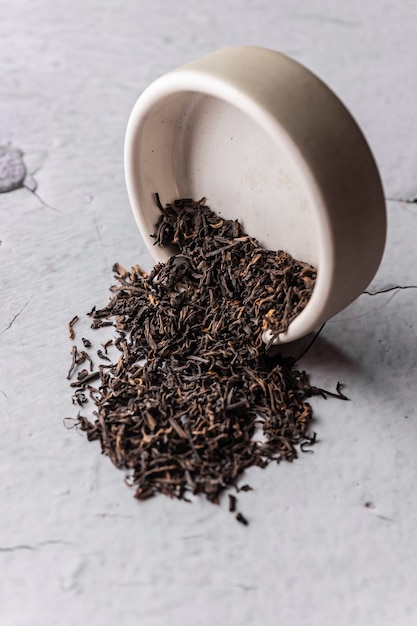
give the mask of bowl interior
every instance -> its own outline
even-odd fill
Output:
[[[258,239],[264,247],[275,250],[284,249],[298,259],[317,265],[319,261],[319,243],[317,215],[302,163],[298,160],[290,140],[278,123],[261,110],[249,114],[238,105],[204,93],[181,91],[157,100],[149,111],[141,117],[133,143],[131,167],[135,173],[134,189],[129,190],[138,225],[156,260],[164,260],[173,251],[156,248],[150,236],[160,213],[152,197],[157,191],[163,204],[182,197],[205,198],[210,208],[227,219],[238,219],[248,234]]]

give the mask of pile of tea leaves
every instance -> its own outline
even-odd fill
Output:
[[[251,466],[266,467],[271,461],[294,460],[299,450],[314,443],[316,435],[311,432],[312,409],[307,399],[315,395],[344,397],[338,385],[336,395],[310,385],[306,373],[295,368],[295,359],[270,354],[261,337],[266,328],[275,336],[284,331],[307,303],[314,286],[317,270],[282,251],[268,251],[244,232],[238,221],[222,219],[203,203],[187,199],[163,206],[154,236],[156,246],[174,246],[177,251],[166,263],[158,263],[148,275],[138,265],[127,271],[117,264],[113,267],[116,283],[111,287],[112,297],[105,307],[91,309],[92,329],[113,325],[115,334],[97,353],[101,363],[96,369],[88,352],[74,345],[69,378],[73,378],[73,402],[83,407],[90,399],[96,405],[91,418],[78,413],[75,423],[91,441],[99,440],[102,450],[118,468],[128,470],[136,498],[145,499],[159,493],[186,500],[187,493],[202,494],[216,504],[222,492],[232,487],[238,489],[243,472]],[[107,354],[107,346],[113,341],[118,356],[112,361]],[[70,336],[74,336],[75,317],[70,323]],[[83,348],[91,348],[91,341],[83,338]],[[80,369],[88,360],[90,369]]]

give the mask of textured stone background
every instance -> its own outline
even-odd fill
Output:
[[[351,402],[314,400],[319,446],[293,464],[250,472],[247,479],[256,490],[240,496],[240,505],[252,524],[247,529],[235,522],[225,506],[214,507],[201,501],[189,505],[160,498],[141,504],[134,501],[119,472],[84,438],[62,428],[63,417],[74,414],[66,379],[70,347],[66,325],[75,313],[83,314],[94,304],[107,301],[113,263],[152,265],[135,225],[126,196],[122,161],[124,132],[130,110],[141,91],[160,74],[196,56],[225,45],[249,43],[280,49],[313,69],[340,95],[361,125],[380,165],[387,198],[389,232],[386,253],[372,289],[416,284],[417,172],[417,4],[410,0],[299,0],[206,0],[100,1],[0,0],[0,145],[21,149],[28,172],[22,187],[0,195],[0,624],[6,626],[141,624],[145,626],[226,624],[233,626],[292,624],[296,626],[404,626],[417,624],[416,585],[417,527],[416,293],[413,289],[362,297],[331,321],[302,363],[318,385],[333,387],[341,379]]]

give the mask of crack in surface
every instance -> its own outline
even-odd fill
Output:
[[[387,287],[373,292],[369,291],[364,291],[361,295],[377,296],[378,295],[393,292],[392,295],[377,308],[378,311],[386,307],[398,293],[401,290],[417,289],[417,285],[397,285],[395,286]],[[369,316],[371,312],[367,311],[365,312],[351,317],[331,319],[327,322],[328,324],[341,323],[354,320],[360,319]]]
[[[18,544],[10,546],[6,546],[0,547],[0,553],[12,553],[20,551],[30,551],[34,552],[41,548],[45,546],[52,545],[71,545],[71,543],[66,541],[57,539],[57,540],[52,539],[48,540],[41,541],[33,545],[27,544]]]
[[[326,23],[338,25],[348,27],[354,27],[358,25],[356,21],[340,18],[333,16],[325,15],[317,13],[298,12],[293,14],[295,17],[308,20],[312,20],[321,22]]]
[[[59,209],[56,208],[44,201],[37,191],[37,184],[35,180],[34,182],[35,184],[33,189],[30,187],[25,183],[23,183],[22,187],[29,191],[32,194],[39,200],[42,205],[43,208],[48,208],[56,212],[60,213]]]
[[[373,292],[366,290],[362,293],[370,296],[373,296],[397,290],[417,289],[417,285],[406,285],[404,286],[398,285],[395,286],[387,287]]]
[[[49,545],[73,545],[72,542],[67,541],[58,539],[52,539],[48,540],[44,540],[38,543],[36,546],[41,547]]]
[[[16,320],[27,306],[32,298],[32,295],[27,301],[21,308],[13,317],[8,325],[1,331],[0,330],[0,335],[10,329]]]
[[[23,544],[18,544],[18,545],[6,547],[0,547],[0,553],[10,553],[24,550],[29,551],[36,551],[36,549],[34,546]]]
[[[93,208],[92,214],[92,218],[98,237],[100,243],[102,247],[106,247],[104,244],[101,234],[100,230],[95,213]]]
[[[131,519],[134,517],[131,515],[114,514],[108,513],[96,513],[98,514],[94,514],[94,517],[106,518],[121,519]]]
[[[409,204],[416,204],[417,202],[417,195],[416,197],[406,198],[400,198],[386,197],[385,199],[388,201],[392,201],[404,203]]]

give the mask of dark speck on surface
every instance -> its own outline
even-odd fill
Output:
[[[0,146],[0,193],[5,193],[22,187],[23,185],[26,174],[26,168],[23,159],[23,152],[19,149],[12,146]]]

